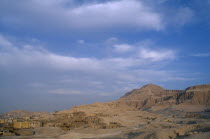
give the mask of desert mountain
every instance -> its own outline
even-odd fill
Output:
[[[174,105],[185,104],[198,105],[202,105],[209,106],[210,104],[210,85],[199,85],[186,88],[188,89],[182,90],[168,90],[156,85],[152,84],[149,84],[144,86],[139,89],[135,89],[130,92],[126,93],[123,97],[115,101],[120,104],[124,104],[138,109],[147,109],[153,107],[151,106],[160,105]]]
[[[177,107],[182,105],[183,106],[187,106],[192,107],[195,105],[201,107],[202,107],[203,110],[209,107],[210,107],[210,85],[207,84],[203,85],[192,86],[187,88],[184,90],[171,90],[165,89],[157,85],[153,84],[149,84],[137,89],[135,89],[127,93],[123,96],[117,100],[108,102],[106,103],[95,103],[87,105],[82,105],[74,107],[71,109],[58,112],[61,113],[69,113],[78,111],[82,111],[86,113],[116,113],[135,109],[136,110],[146,110],[156,106],[168,107],[169,106]]]

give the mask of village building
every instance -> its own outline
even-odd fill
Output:
[[[42,127],[42,122],[38,121],[30,121],[30,125],[32,129],[33,128]]]
[[[31,128],[31,125],[29,121],[25,121],[23,122],[15,122],[13,123],[13,127],[19,129],[26,129]]]

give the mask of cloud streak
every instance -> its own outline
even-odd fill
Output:
[[[198,57],[210,57],[210,53],[196,53],[198,54],[194,54],[191,56]]]

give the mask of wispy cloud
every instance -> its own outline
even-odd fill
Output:
[[[192,54],[192,56],[197,57],[210,57],[210,53],[199,53],[195,54]]]
[[[139,56],[144,59],[146,59],[154,61],[159,61],[164,60],[168,59],[166,60],[174,59],[175,57],[175,52],[171,50],[162,50],[158,51],[142,48],[141,48],[139,52]]]

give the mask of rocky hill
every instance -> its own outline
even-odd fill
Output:
[[[90,124],[92,122],[90,117],[95,118],[100,120],[100,122],[109,127],[109,124],[114,122],[123,126],[132,125],[128,120],[134,118],[137,114],[142,113],[142,111],[149,112],[153,111],[153,113],[159,112],[163,113],[163,111],[167,112],[171,115],[183,115],[187,113],[181,113],[181,111],[189,112],[191,109],[199,111],[203,111],[209,108],[210,104],[210,85],[201,85],[190,87],[184,90],[168,90],[153,84],[149,84],[144,86],[139,89],[135,89],[130,92],[126,93],[124,96],[117,100],[104,103],[95,103],[87,105],[82,105],[74,107],[71,109],[57,112],[55,117],[51,117],[55,121],[59,121],[59,117],[71,117],[71,119],[76,119],[77,123],[81,122]],[[83,118],[77,119],[74,115],[79,112],[83,112]],[[75,124],[75,122],[71,122],[70,125]],[[96,127],[95,122],[94,125]]]

